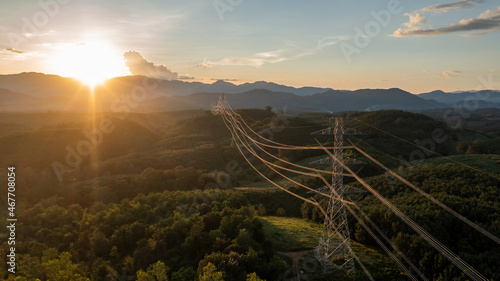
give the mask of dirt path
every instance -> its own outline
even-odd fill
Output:
[[[300,271],[298,265],[298,263],[302,257],[309,253],[313,251],[312,249],[310,250],[301,251],[293,252],[276,252],[282,255],[286,256],[292,259],[292,272],[293,270],[295,276],[295,280],[300,281]]]
[[[276,252],[278,253],[291,258],[293,263],[296,264],[297,264],[300,259],[305,255],[309,253],[314,250],[311,249],[311,250],[300,251],[296,252]]]

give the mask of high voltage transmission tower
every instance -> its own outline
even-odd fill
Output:
[[[332,127],[326,128],[312,134],[330,135],[334,136],[333,154],[335,158],[330,157],[313,162],[310,164],[332,164],[333,173],[331,187],[323,187],[320,192],[331,194],[328,204],[322,234],[319,240],[319,244],[316,248],[316,257],[321,264],[325,273],[336,269],[350,270],[354,269],[354,259],[350,239],[349,229],[346,210],[342,201],[344,198],[344,194],[349,193],[348,188],[343,182],[343,172],[344,174],[343,164],[351,164],[360,163],[344,157],[343,149],[344,151],[343,136],[350,130],[345,130],[344,125],[344,120],[342,117],[334,118],[334,123]],[[358,134],[357,132],[352,134]]]

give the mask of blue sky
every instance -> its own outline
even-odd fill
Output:
[[[479,79],[500,81],[500,2],[491,0],[412,1],[404,0],[371,1],[367,0],[333,1],[276,0],[272,1],[250,0],[123,1],[69,0],[13,1],[0,0],[0,74],[34,71],[69,76],[86,75],[74,70],[81,64],[90,69],[100,69],[109,76],[141,74],[141,67],[129,68],[122,55],[129,50],[141,55],[135,65],[152,63],[158,66],[158,76],[166,74],[168,78],[211,83],[218,79],[239,83],[264,80],[294,86],[319,86],[339,89],[384,88],[398,87],[413,93],[417,93],[439,89],[450,91],[476,89],[481,85]],[[387,21],[378,20],[374,14],[391,15]],[[97,46],[81,53],[77,46]],[[358,35],[357,30],[367,34],[367,28],[370,36]]]

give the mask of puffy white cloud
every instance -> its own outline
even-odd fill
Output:
[[[409,16],[409,22],[403,24],[406,26],[410,28],[415,26],[424,24],[426,21],[425,17],[422,14],[418,13],[407,13],[404,15]]]
[[[156,65],[153,63],[148,61],[141,55],[135,51],[129,51],[124,53],[125,63],[132,75],[142,75],[154,78],[169,80],[176,80],[179,78],[179,74],[177,72],[173,72],[164,65]]]

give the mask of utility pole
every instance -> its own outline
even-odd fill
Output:
[[[316,248],[316,258],[321,264],[324,272],[330,272],[335,269],[351,270],[354,269],[354,262],[351,244],[346,210],[344,205],[340,199],[344,199],[344,195],[346,192],[346,188],[343,183],[343,164],[345,159],[343,151],[344,122],[343,117],[334,118],[334,125],[313,134],[334,135],[334,145],[333,154],[340,163],[329,157],[328,161],[322,160],[316,161],[320,163],[331,162],[333,171],[331,188],[333,188],[340,197],[336,199],[334,194],[329,187],[322,188],[322,192],[331,194],[326,212],[327,214],[323,227],[322,236],[320,237],[319,244]],[[319,164],[313,162],[312,164]]]

